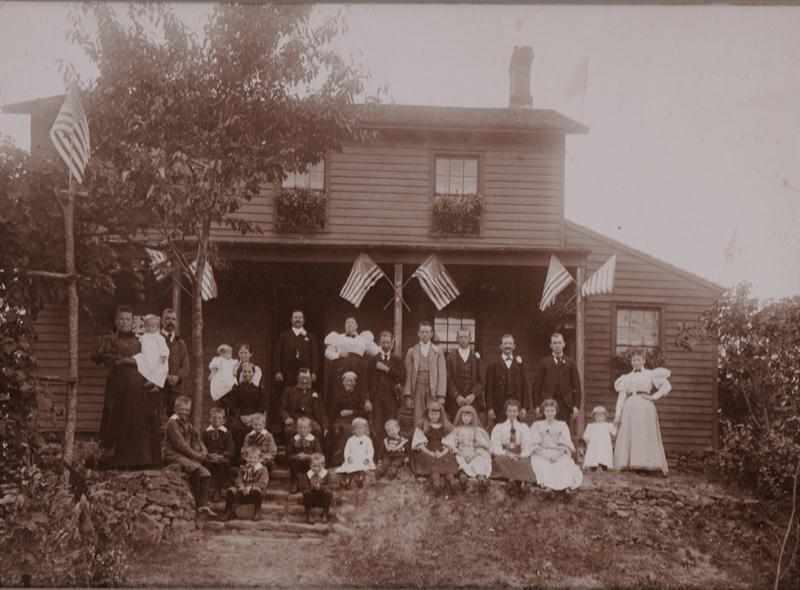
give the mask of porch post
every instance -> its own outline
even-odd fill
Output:
[[[172,273],[171,305],[177,317],[176,328],[176,332],[180,335],[181,315],[181,270],[178,264],[173,264]]]
[[[403,302],[402,298],[403,284],[403,263],[396,263],[394,266],[394,285],[395,289],[394,306],[394,325],[393,329],[395,337],[395,349],[399,354],[402,358],[403,350],[402,342],[403,328]]]
[[[578,407],[580,411],[578,415],[576,424],[578,437],[583,433],[585,421],[585,380],[584,376],[585,372],[585,301],[580,290],[585,280],[586,268],[586,262],[581,262],[577,268],[576,293],[576,346],[575,359],[578,369],[582,393],[580,403]]]

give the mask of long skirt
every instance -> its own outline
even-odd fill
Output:
[[[517,481],[535,483],[536,479],[530,461],[526,458],[513,459],[510,457],[502,455],[493,457],[493,476],[511,481]]]
[[[471,461],[467,462],[461,455],[456,454],[456,460],[460,469],[469,477],[488,477],[491,475],[492,467],[491,457],[487,451],[477,452]]]
[[[622,412],[622,418],[614,450],[614,469],[638,469],[655,471],[659,470],[667,475],[668,467],[662,439],[656,406],[652,401],[645,399],[639,395],[632,395],[626,399]]]
[[[442,475],[453,475],[457,474],[459,470],[459,466],[454,456],[450,453],[440,458],[434,458],[421,451],[412,451],[411,466],[412,470],[415,475],[431,475],[435,473]]]
[[[111,371],[106,382],[104,405],[100,431],[101,442],[106,449],[113,449],[112,467],[141,467],[159,465],[161,461],[160,419],[161,391],[155,388],[146,386],[145,380],[133,365],[117,365]]]
[[[551,462],[547,457],[537,454],[531,455],[531,465],[538,483],[542,487],[554,490],[574,489],[580,487],[583,479],[583,475],[581,470],[574,462],[570,456],[562,454],[555,462]]]

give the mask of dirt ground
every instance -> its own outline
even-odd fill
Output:
[[[487,495],[469,493],[434,499],[421,484],[408,477],[401,482],[373,485],[343,518],[354,536],[332,535],[322,539],[277,537],[277,533],[201,533],[179,550],[144,556],[131,566],[131,586],[279,586],[298,587],[343,586],[389,587],[470,586],[523,586],[549,588],[768,588],[771,581],[780,530],[753,501],[728,493],[697,475],[672,475],[667,479],[627,474],[598,474],[588,477],[579,493],[573,496],[552,496],[538,492],[522,500],[507,498],[501,483],[494,484]]]

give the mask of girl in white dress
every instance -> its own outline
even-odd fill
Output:
[[[572,455],[575,451],[567,423],[555,419],[558,409],[557,401],[550,399],[545,399],[541,406],[545,419],[534,422],[530,430],[530,436],[532,452],[531,459],[531,465],[536,477],[537,483],[544,488],[558,491],[567,490],[571,491],[581,486],[583,477],[582,470],[573,462]]]
[[[490,452],[491,442],[489,436],[482,428],[476,411],[472,406],[466,405],[459,408],[455,416],[453,430],[443,439],[442,443],[453,451],[460,470],[460,477],[462,488],[466,489],[468,479],[477,478],[480,492],[488,491],[488,480],[492,470],[492,464]]]
[[[664,368],[648,369],[644,368],[644,353],[637,351],[632,354],[631,361],[633,368],[631,372],[618,378],[614,385],[618,395],[614,421],[618,431],[614,454],[614,465],[616,469],[626,469],[650,471],[659,471],[666,476],[668,469],[655,402],[668,394],[672,390],[669,381],[670,371]]]
[[[238,360],[232,357],[233,352],[231,346],[227,344],[222,344],[217,347],[217,355],[212,360],[209,365],[210,373],[209,377],[210,383],[210,393],[213,400],[217,401],[229,393],[237,383],[235,373]]]
[[[612,437],[616,436],[616,429],[613,424],[607,421],[607,409],[602,406],[596,406],[592,412],[594,421],[586,426],[583,438],[587,446],[583,466],[584,470],[600,468],[604,471],[614,466]]]
[[[346,442],[343,455],[344,463],[336,469],[337,473],[344,474],[341,485],[345,488],[349,488],[351,484],[351,479],[355,480],[356,486],[362,488],[366,478],[366,473],[375,469],[373,444],[368,432],[368,422],[364,418],[358,417],[352,420],[352,434]]]

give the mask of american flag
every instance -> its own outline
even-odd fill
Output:
[[[218,294],[218,290],[211,265],[206,261],[203,271],[203,275],[201,285],[201,297],[203,301],[207,301],[216,298]],[[188,265],[193,277],[196,272],[197,266],[197,262],[195,261]]]
[[[441,310],[461,294],[444,266],[435,255],[432,255],[420,265],[412,275],[419,280],[421,286],[438,310]]]
[[[573,281],[572,277],[555,255],[551,255],[541,300],[538,308],[543,311],[548,307],[553,304],[558,294],[562,291]]]
[[[80,97],[77,85],[72,84],[69,89],[59,112],[50,130],[50,138],[57,152],[77,182],[82,184],[84,171],[90,156],[90,142],[88,121],[80,101]]]
[[[584,282],[582,286],[581,292],[584,297],[612,293],[614,286],[616,259],[616,255],[613,255]]]
[[[171,271],[171,264],[167,256],[163,251],[145,248],[146,252],[149,256],[151,269],[157,281],[160,281],[168,277]]]
[[[355,260],[347,280],[340,291],[340,296],[358,308],[366,294],[382,277],[388,278],[380,267],[367,255],[362,253]]]

